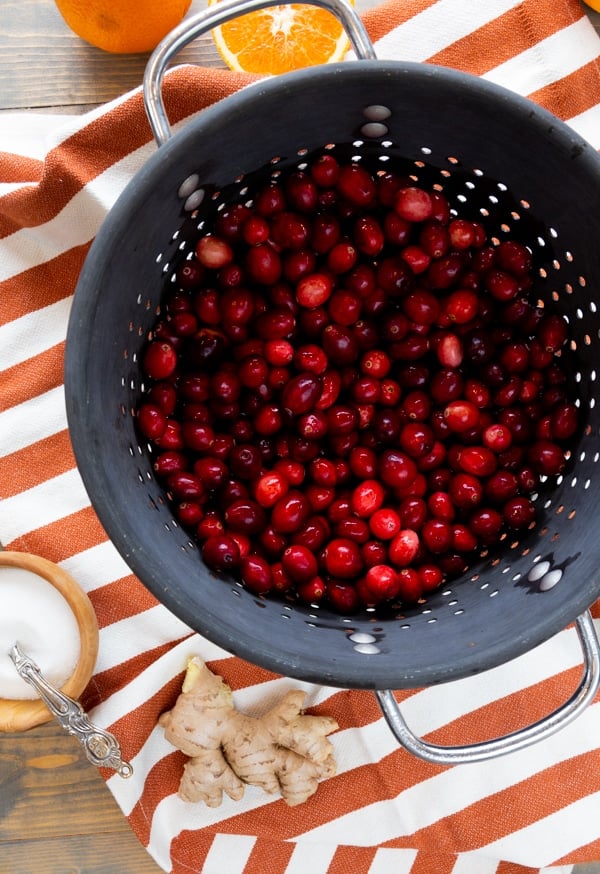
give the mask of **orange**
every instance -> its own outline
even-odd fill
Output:
[[[597,12],[600,12],[600,0],[584,0],[585,3],[588,7]]]
[[[273,75],[305,67],[341,60],[348,49],[349,42],[341,24],[333,14],[319,7],[303,4],[288,4],[275,6],[252,12],[221,25],[213,30],[213,37],[219,53],[229,68],[236,71]],[[208,6],[213,6],[220,0],[208,0]]]
[[[180,23],[190,6],[192,0],[55,0],[56,5],[63,18],[72,31],[92,45],[111,53],[138,53],[152,51],[167,33]]]

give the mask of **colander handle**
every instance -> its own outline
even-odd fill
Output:
[[[469,745],[448,747],[428,743],[414,734],[405,722],[392,691],[380,690],[375,693],[381,708],[390,728],[400,744],[417,757],[436,764],[453,765],[479,762],[522,749],[557,732],[578,717],[595,696],[600,684],[600,646],[591,614],[588,610],[574,621],[584,656],[584,670],[579,686],[567,702],[546,717],[525,728],[495,739]]]
[[[163,145],[172,135],[171,129],[166,113],[162,96],[162,85],[165,72],[171,60],[189,43],[201,35],[232,19],[257,10],[280,4],[281,0],[223,0],[217,4],[185,20],[168,34],[152,53],[145,70],[143,85],[143,93],[146,112],[154,135],[158,145]],[[358,60],[376,59],[375,51],[364,26],[357,12],[346,0],[301,0],[306,3],[324,8],[336,16],[344,27]]]

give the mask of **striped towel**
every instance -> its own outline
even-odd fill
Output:
[[[6,548],[40,554],[66,568],[88,592],[100,624],[100,649],[95,674],[82,700],[96,722],[115,732],[136,772],[128,782],[106,772],[106,782],[142,844],[165,872],[218,874],[510,874],[529,871],[570,872],[574,863],[600,859],[600,703],[592,704],[579,719],[553,737],[533,747],[490,762],[445,768],[417,760],[397,746],[371,693],[302,684],[247,664],[198,636],[154,600],[107,541],[76,471],[66,426],[62,374],[66,325],[75,282],[93,237],[121,190],[155,149],[137,91],[83,117],[69,118],[18,114],[5,119],[0,138],[0,305],[0,539]],[[504,85],[546,106],[600,149],[600,43],[578,0],[394,0],[363,15],[380,57],[437,63],[459,68]],[[304,687],[311,712],[333,715],[341,727],[333,737],[339,774],[321,785],[311,800],[296,809],[250,788],[241,802],[226,801],[215,810],[182,802],[176,793],[184,757],[167,744],[156,719],[175,702],[188,656],[198,654],[232,686],[239,709],[263,708],[279,699],[287,688]],[[412,729],[434,743],[460,744],[502,734],[551,712],[569,696],[579,677],[581,656],[572,627],[516,661],[470,679],[397,695]],[[179,67],[167,75],[166,98],[176,126],[208,104],[247,84],[250,78],[225,71]]]

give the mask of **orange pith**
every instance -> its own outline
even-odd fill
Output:
[[[305,67],[342,59],[348,48],[348,40],[341,24],[332,14],[321,8],[304,4],[288,4],[275,6],[247,14],[222,25],[213,31],[215,43],[225,63],[233,70],[269,75],[274,75]],[[215,5],[219,0],[209,0],[209,6]]]
[[[74,33],[94,46],[112,53],[136,53],[152,51],[167,33],[180,23],[190,6],[192,0],[55,0],[56,5],[66,23]]]

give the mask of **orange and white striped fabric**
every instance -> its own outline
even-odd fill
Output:
[[[106,782],[142,844],[165,872],[217,874],[508,874],[530,871],[571,872],[573,864],[600,859],[600,702],[592,704],[579,719],[543,743],[494,761],[446,768],[418,761],[397,746],[371,693],[300,684],[247,664],[193,633],[156,601],[131,573],[101,529],[74,465],[65,418],[62,367],[67,319],[77,276],[92,240],[118,194],[155,148],[138,91],[83,117],[60,118],[20,114],[5,119],[0,137],[0,300],[0,539],[6,548],[40,554],[66,568],[88,592],[101,626],[97,669],[82,701],[95,721],[115,732],[136,772],[128,782],[106,772]],[[394,0],[363,15],[380,57],[437,63],[465,70],[504,85],[546,106],[600,149],[600,42],[578,0]],[[322,784],[311,800],[296,809],[250,788],[241,802],[226,801],[214,810],[180,801],[176,793],[184,757],[167,744],[156,719],[175,702],[188,656],[198,654],[230,684],[241,710],[267,707],[291,687],[305,687],[311,712],[331,714],[341,727],[332,737],[338,764],[338,775]],[[568,698],[579,678],[581,656],[572,627],[518,660],[466,681],[398,694],[413,730],[435,743],[456,744],[496,736],[540,718]],[[178,123],[249,82],[249,77],[222,71],[184,67],[168,74],[165,94],[171,118]]]

